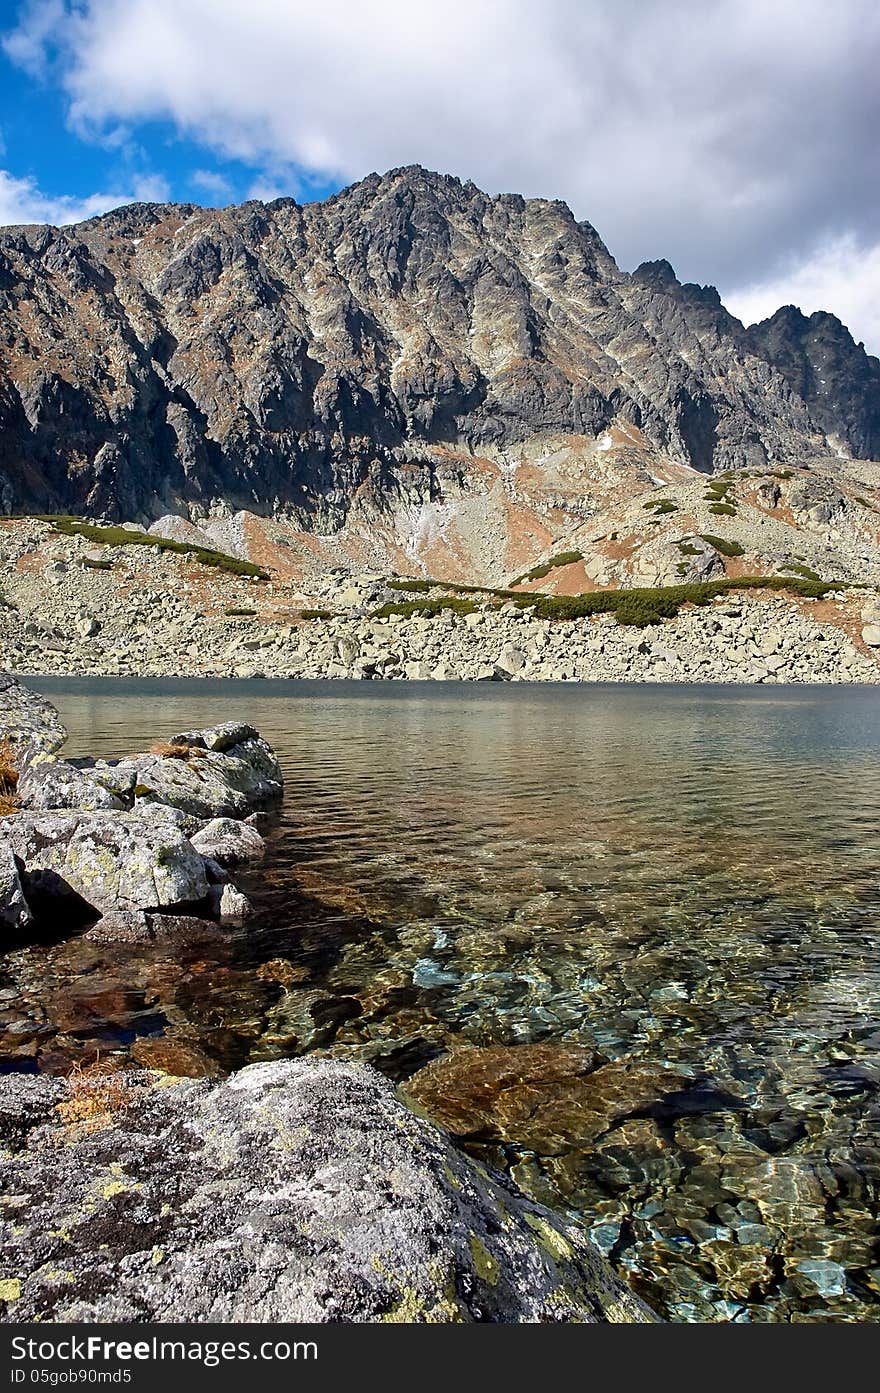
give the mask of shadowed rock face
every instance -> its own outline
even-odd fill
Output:
[[[448,484],[467,484],[469,451],[506,450],[544,435],[594,438],[615,422],[637,426],[652,447],[702,470],[827,454],[826,433],[855,455],[879,454],[876,403],[879,368],[838,324],[822,391],[807,383],[797,363],[821,359],[821,325],[797,338],[746,330],[724,310],[714,289],[679,285],[668,263],[648,263],[632,276],[620,271],[590,224],[577,221],[564,203],[482,194],[475,186],[413,167],[366,179],[320,204],[299,206],[290,198],[211,211],[188,204],[135,204],[72,228],[14,227],[0,235],[0,506],[7,511],[67,509],[147,520],[175,510],[197,516],[213,505],[262,512],[284,509],[300,526],[326,531],[342,525],[355,497],[381,508],[436,499]],[[443,444],[463,453],[443,464],[435,449]]]
[[[0,1140],[6,1153],[3,1180],[16,1197],[15,1224],[8,1226],[0,1320],[522,1322],[643,1322],[653,1319],[576,1226],[525,1199],[512,1185],[457,1153],[437,1130],[407,1111],[384,1079],[360,1065],[298,1060],[251,1066],[221,1084],[204,1080],[157,1088],[149,1075],[98,1075],[74,1084],[20,1076],[0,1079]]]

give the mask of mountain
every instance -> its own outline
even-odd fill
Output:
[[[561,202],[487,195],[471,184],[411,167],[369,177],[323,202],[301,205],[288,198],[214,210],[187,204],[134,204],[72,227],[16,226],[0,231],[0,510],[94,514],[149,523],[169,513],[193,520],[242,512],[281,518],[307,534],[334,535],[357,520],[364,533],[392,517],[404,551],[420,526],[443,527],[442,507],[492,496],[492,522],[481,522],[480,546],[491,551],[493,528],[526,530],[519,552],[527,556],[622,489],[628,497],[654,481],[707,472],[880,456],[880,367],[830,314],[806,318],[790,307],[748,330],[726,310],[714,288],[681,284],[665,260],[621,272],[595,230]]]

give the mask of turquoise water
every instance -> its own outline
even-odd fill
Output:
[[[469,1147],[493,1165],[507,1167],[534,1196],[575,1213],[641,1294],[674,1320],[876,1320],[880,1305],[876,1218],[880,1159],[880,965],[880,692],[869,689],[156,681],[45,679],[36,684],[56,701],[71,731],[70,754],[122,755],[184,728],[245,716],[277,747],[287,782],[286,802],[271,826],[269,856],[246,885],[259,910],[250,927],[182,948],[97,945],[70,938],[17,948],[0,960],[0,996],[7,1027],[0,1040],[7,1067],[63,1070],[100,1052],[155,1062],[170,1048],[196,1072],[315,1049],[370,1060],[400,1082],[459,1046],[584,1045],[642,1071],[623,1074],[610,1125],[584,1144],[580,1098],[553,1145],[540,1146],[513,1121]]]

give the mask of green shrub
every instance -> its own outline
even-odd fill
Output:
[[[658,500],[651,500],[642,505],[645,510],[653,510],[659,515],[669,514],[679,511],[678,505],[670,499],[665,498]]]
[[[82,562],[83,566],[88,569],[102,570],[106,571],[111,570],[113,564],[110,558],[101,558],[83,557]]]
[[[666,587],[595,591],[573,596],[553,596],[545,594],[515,595],[512,600],[519,608],[531,610],[536,617],[556,621],[570,621],[613,612],[619,624],[641,627],[674,617],[685,604],[705,605],[731,591],[763,589],[786,592],[809,598],[822,598],[840,585],[788,576],[751,576],[690,583]],[[446,609],[463,614],[475,612],[478,606],[471,601],[445,597],[435,599],[391,602],[373,612],[372,618],[421,615],[430,619]]]
[[[189,556],[198,563],[223,570],[233,574],[268,579],[268,573],[262,568],[254,564],[211,549],[206,548],[112,525],[102,525],[63,515],[43,515],[39,520],[51,522],[56,532],[68,536],[79,535],[90,541],[109,546],[142,546],[157,547],[161,550]]]
[[[400,615],[404,617],[419,615],[428,618],[436,617],[442,610],[450,610],[456,613],[463,614],[475,612],[478,607],[474,601],[446,596],[434,598],[408,601],[396,601],[388,602],[372,612],[370,617],[375,619]]]
[[[334,617],[333,612],[327,609],[322,609],[303,609],[301,612],[301,617],[306,620],[317,619],[325,620]]]
[[[708,511],[712,514],[730,516],[736,516],[737,510],[734,505],[724,502],[715,502],[709,505]]]
[[[434,589],[438,589],[461,594],[482,594],[490,596],[507,597],[513,593],[509,590],[450,582],[435,578],[419,579],[400,578],[392,577],[385,582],[388,588],[400,591],[418,593],[427,593]]]
[[[815,571],[808,566],[797,562],[782,564],[780,570],[794,573],[808,580],[817,581],[821,581],[821,576]]]
[[[694,547],[688,540],[678,540],[675,545],[683,555],[698,556],[702,554],[699,548]]]
[[[712,546],[718,553],[726,557],[738,557],[745,554],[745,550],[738,541],[721,538],[712,534],[701,534],[701,540]]]
[[[426,593],[441,583],[433,580],[413,579],[389,579],[386,583],[389,588],[401,591]]]
[[[793,577],[773,576],[752,576],[682,584],[676,586],[626,590],[604,590],[573,596],[554,596],[540,595],[520,596],[513,602],[524,608],[532,608],[537,617],[553,620],[574,620],[602,613],[614,613],[618,623],[641,627],[674,617],[684,604],[705,605],[731,591],[764,589],[783,591],[810,598],[822,598],[834,588],[831,584]]]
[[[235,607],[224,610],[225,617],[256,617],[257,611],[251,608],[244,608]]]
[[[583,554],[575,549],[552,556],[548,561],[537,566],[519,576],[510,583],[512,587],[544,578],[553,570],[573,564],[583,559]]]

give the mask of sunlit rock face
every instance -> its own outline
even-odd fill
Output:
[[[369,512],[424,505],[479,487],[490,464],[527,465],[534,494],[553,476],[552,501],[584,493],[584,478],[600,475],[608,442],[648,463],[659,458],[705,471],[832,454],[880,455],[876,401],[880,368],[830,316],[799,323],[776,319],[749,332],[724,309],[714,289],[680,284],[666,262],[647,263],[632,275],[621,272],[590,223],[577,221],[565,203],[483,193],[472,184],[411,167],[369,177],[325,202],[300,206],[290,198],[217,210],[186,204],[136,204],[70,228],[10,227],[0,237],[0,428],[4,439],[0,504],[5,511],[75,510],[148,521],[170,512],[197,518],[212,510],[284,511],[300,526],[324,533],[341,528],[356,501]],[[567,483],[540,442],[584,462]]]

